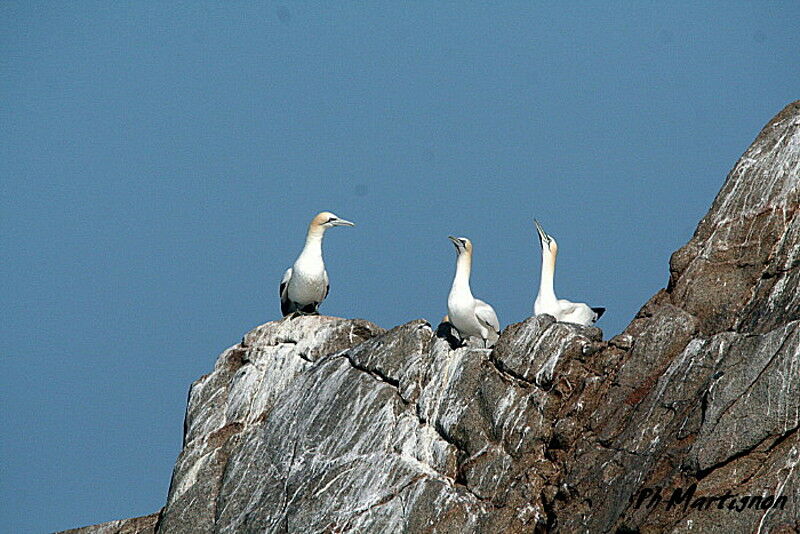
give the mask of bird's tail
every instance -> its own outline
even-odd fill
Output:
[[[606,308],[602,307],[592,307],[591,309],[597,314],[597,318],[595,319],[598,319],[603,315],[606,310]]]

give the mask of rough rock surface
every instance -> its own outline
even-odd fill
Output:
[[[154,534],[157,521],[159,517],[159,512],[150,515],[123,520],[118,520],[91,526],[67,530],[58,534]]]
[[[671,256],[669,286],[651,299],[621,336],[632,339],[632,348],[622,351],[609,346],[595,361],[607,359],[597,383],[598,391],[586,390],[567,403],[585,407],[580,429],[560,461],[563,492],[554,504],[555,524],[563,532],[689,532],[794,532],[800,529],[800,332],[800,102],[794,102],[772,119],[737,163],[689,243]],[[635,506],[642,489],[660,487],[666,501],[677,487],[687,489],[696,482],[696,496],[738,495],[739,505],[745,496],[787,495],[785,509],[731,511],[716,501],[706,509]]]
[[[671,257],[668,287],[652,297],[622,334],[603,342],[601,330],[556,322],[544,315],[507,327],[493,350],[456,345],[445,324],[435,331],[421,319],[386,331],[366,321],[319,317],[287,318],[261,326],[220,356],[213,372],[192,384],[187,408],[183,450],[175,466],[167,504],[151,529],[130,532],[368,532],[372,533],[659,532],[796,532],[800,527],[800,219],[800,101],[778,113],[738,162],[690,242]],[[677,487],[686,491],[697,485],[688,505],[666,506]],[[782,506],[763,507],[744,496],[786,496]],[[77,532],[118,532],[101,525]],[[656,487],[663,499],[658,505],[648,492]],[[752,505],[739,512],[727,507],[743,503]],[[729,493],[727,501],[707,499]]]

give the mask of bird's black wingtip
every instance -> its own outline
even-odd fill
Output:
[[[594,307],[590,308],[597,314],[597,319],[598,319],[603,315],[606,310],[606,308],[602,307]]]

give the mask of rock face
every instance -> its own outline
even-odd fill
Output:
[[[559,463],[564,493],[556,500],[554,511],[559,529],[566,532],[646,531],[753,532],[793,532],[800,529],[800,436],[800,250],[800,102],[794,102],[773,118],[731,171],[724,186],[688,244],[672,255],[669,286],[648,301],[623,334],[633,340],[631,349],[623,351],[610,347],[599,356],[611,363],[601,371],[597,392],[586,390],[567,402],[584,407],[580,431]],[[677,488],[687,489],[697,483],[696,497],[738,495],[737,509],[746,496],[787,495],[785,508],[756,509],[750,499],[742,512],[727,509],[733,498],[711,503],[707,509],[677,507],[636,505],[644,488],[660,488],[666,502]]]
[[[261,326],[220,356],[213,372],[192,384],[186,415],[183,450],[174,469],[167,505],[143,532],[171,533],[234,532],[504,533],[557,532],[793,532],[800,528],[800,233],[800,101],[777,114],[740,159],[690,242],[671,257],[669,286],[653,297],[622,334],[603,342],[601,330],[570,325],[542,315],[507,327],[493,350],[456,346],[445,324],[435,331],[421,319],[386,331],[366,321],[319,317],[287,318]],[[80,532],[118,532],[101,525]]]
[[[59,534],[151,534],[153,533],[160,514],[155,513],[150,515],[131,519],[113,521],[101,524],[64,531]]]

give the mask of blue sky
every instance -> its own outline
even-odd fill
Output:
[[[769,119],[800,94],[800,3],[653,3],[581,4],[344,3],[326,6],[310,3],[3,2],[0,6],[0,284],[3,297],[0,382],[1,530],[20,533],[50,531],[155,512],[164,504],[172,466],[179,452],[186,393],[191,382],[212,369],[216,356],[252,327],[279,317],[277,282],[301,249],[307,223],[317,211],[330,210],[358,225],[329,231],[324,246],[332,290],[322,313],[366,318],[388,328],[422,316],[436,323],[443,316],[456,259],[448,234],[466,235],[474,242],[473,293],[494,305],[503,326],[529,317],[538,284],[539,258],[533,216],[559,241],[557,295],[609,308],[599,324],[608,338],[622,330],[643,303],[667,283],[669,255],[688,240],[734,163]]]

